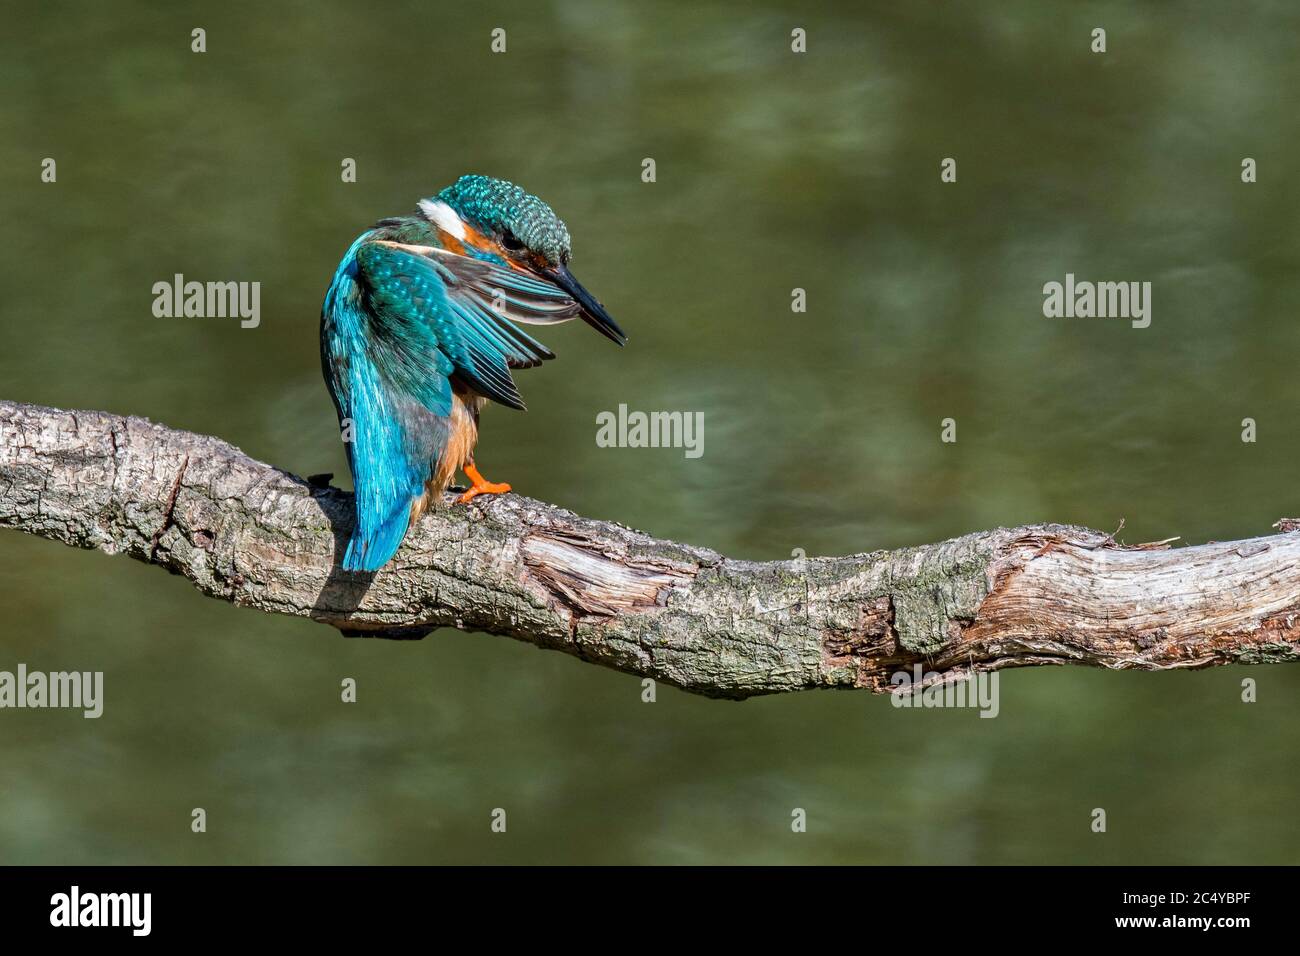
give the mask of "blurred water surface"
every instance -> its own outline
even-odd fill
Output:
[[[1124,530],[1127,541],[1250,537],[1296,511],[1300,394],[1288,356],[1300,352],[1295,90],[1300,84],[1300,13],[1290,4],[825,4],[797,16],[778,3],[369,4],[316,0],[274,5],[41,4],[11,11],[0,39],[0,396],[134,414],[227,438],[255,456],[300,473],[347,472],[317,361],[318,306],[337,259],[357,232],[472,170],[513,179],[552,203],[574,234],[574,270],[632,335],[622,352],[578,324],[544,331],[560,360],[518,377],[531,411],[488,410],[479,459],[490,478],[579,511],[756,560],[917,544],[987,527],[1053,520]],[[1300,670],[1281,667],[1151,675],[1037,668],[1003,674],[1001,715],[892,709],[889,700],[826,692],[729,704],[666,689],[644,705],[638,680],[500,638],[442,631],[416,643],[345,640],[323,626],[209,602],[156,569],[7,532],[0,535],[0,668],[104,670],[107,708],[98,722],[59,712],[0,712],[0,861],[7,863],[560,861],[1282,863],[1298,859]],[[1043,318],[1041,285],[1065,277],[1153,282],[1153,324]],[[262,323],[153,317],[151,286],[172,277],[262,282]],[[618,408],[703,411],[706,453],[595,447],[595,414]],[[808,54],[789,53],[791,27],[808,29]],[[359,703],[339,703],[339,681],[357,678]],[[938,183],[944,156],[958,158],[958,183]],[[489,30],[507,28],[508,53],[489,53]],[[1109,53],[1089,52],[1092,27],[1107,28]],[[1259,680],[1259,703],[1239,702],[1243,677]],[[939,421],[957,418],[958,443],[939,443]],[[208,810],[208,833],[190,833],[190,808]],[[45,156],[58,159],[58,184],[38,181]],[[1092,808],[1107,809],[1109,833],[1089,832]],[[508,809],[508,834],[489,832],[494,807]],[[807,809],[808,833],[790,833],[791,808]],[[1259,161],[1259,183],[1240,183],[1245,156]],[[193,27],[207,29],[207,54],[189,52]],[[807,289],[808,313],[790,313],[793,287]],[[357,159],[358,182],[340,182],[342,158]],[[640,182],[642,158],[657,160],[658,182]],[[1244,417],[1258,421],[1258,443],[1239,440]]]

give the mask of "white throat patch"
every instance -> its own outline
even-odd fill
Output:
[[[466,236],[466,229],[464,223],[454,209],[444,202],[437,200],[421,199],[418,204],[422,213],[442,231],[460,240],[464,240]]]

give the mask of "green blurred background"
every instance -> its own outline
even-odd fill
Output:
[[[1288,356],[1300,352],[1297,187],[1300,12],[1288,3],[848,3],[793,10],[774,3],[375,4],[318,1],[281,4],[41,4],[10,12],[0,42],[0,398],[109,410],[225,437],[257,457],[302,474],[347,471],[318,364],[318,307],[337,260],[357,232],[472,170],[515,180],[553,204],[574,234],[574,271],[632,335],[623,352],[576,324],[542,334],[561,359],[518,378],[531,411],[488,410],[479,458],[489,478],[576,510],[753,560],[912,545],[999,525],[1055,520],[1123,531],[1129,542],[1181,535],[1190,542],[1265,534],[1274,519],[1299,512],[1300,391]],[[351,641],[318,624],[231,608],[145,565],[6,532],[0,535],[0,668],[104,670],[106,714],[0,711],[0,863],[822,862],[1287,863],[1298,859],[1300,670],[1279,666],[1151,675],[1037,667],[1003,674],[1001,715],[894,709],[887,698],[832,692],[718,703],[661,687],[656,704],[641,703],[639,680],[505,639],[446,631],[419,642]],[[1042,317],[1042,285],[1065,276],[1153,282],[1153,324]],[[189,279],[261,281],[263,323],[153,317],[151,285],[179,271]],[[595,415],[618,407],[704,412],[706,453],[595,447]],[[958,159],[958,183],[939,183],[939,160]],[[1109,53],[1089,52],[1092,27],[1107,28]],[[958,443],[939,443],[939,421],[957,418]],[[1109,833],[1089,832],[1091,808],[1108,810]],[[790,313],[791,288],[807,288],[808,314]],[[190,808],[208,810],[208,833],[190,833]],[[1259,703],[1240,703],[1243,677],[1259,680]],[[339,682],[358,680],[359,703],[339,703]],[[507,29],[508,53],[489,53],[491,28]],[[1244,156],[1259,161],[1258,184],[1239,181]],[[794,26],[808,29],[808,53],[789,52]],[[489,832],[492,808],[508,810],[508,833]],[[58,160],[58,184],[38,180],[45,156]],[[206,28],[208,53],[190,52],[191,28]],[[791,833],[791,808],[807,809],[808,833]],[[1240,441],[1242,418],[1258,420],[1258,443]],[[658,183],[640,182],[642,158],[657,160]],[[357,159],[358,182],[340,182],[342,158]]]

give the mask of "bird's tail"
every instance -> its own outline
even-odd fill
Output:
[[[354,531],[342,560],[342,569],[349,571],[373,572],[380,569],[393,557],[403,540],[410,521],[410,506],[406,505],[396,509],[383,522],[369,528],[363,528],[359,525]]]

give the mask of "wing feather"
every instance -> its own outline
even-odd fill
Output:
[[[541,281],[507,275],[508,270],[485,261],[459,255],[434,247],[375,241],[364,245],[358,253],[366,302],[390,356],[398,366],[393,374],[407,385],[417,378],[432,351],[445,356],[463,382],[493,401],[522,410],[524,404],[509,370],[532,367],[554,357],[553,352],[509,321],[525,313],[545,317],[578,312],[578,306],[561,291]],[[494,303],[503,305],[501,313],[493,308]]]

